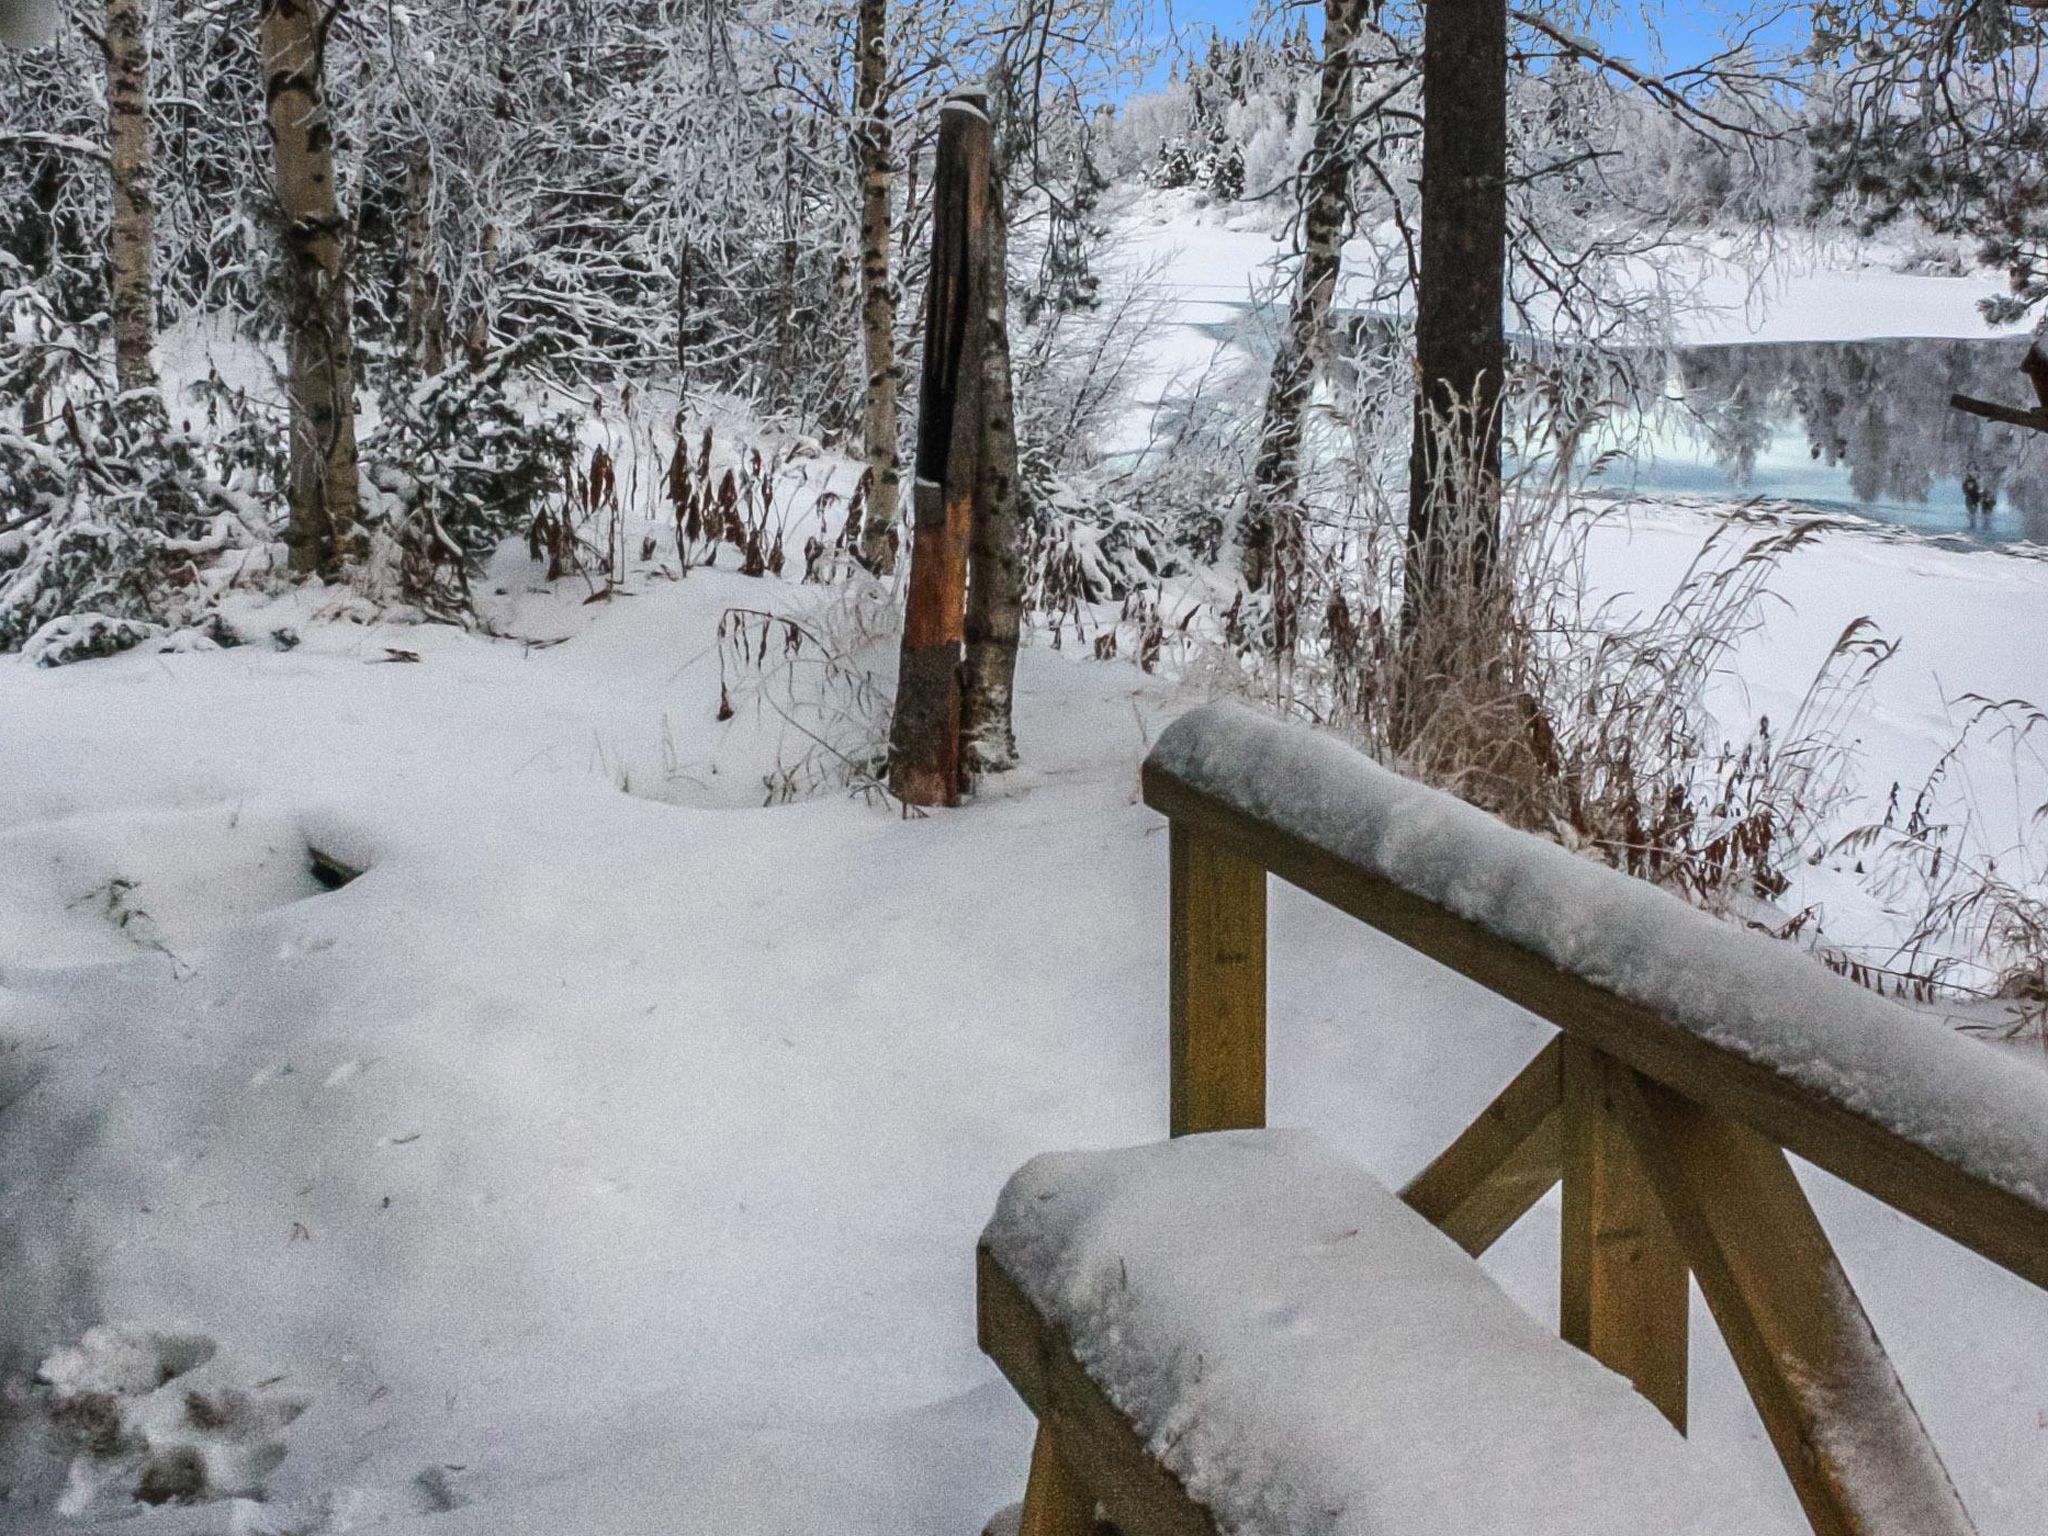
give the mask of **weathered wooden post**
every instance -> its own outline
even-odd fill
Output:
[[[967,564],[975,490],[985,429],[983,365],[987,327],[986,263],[992,136],[983,92],[962,89],[942,109],[935,170],[932,257],[927,289],[924,355],[913,493],[913,529],[901,660],[889,751],[891,791],[909,805],[957,804],[961,786],[960,737]]]

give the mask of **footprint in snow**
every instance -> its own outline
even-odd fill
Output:
[[[155,1505],[262,1497],[266,1480],[287,1454],[281,1435],[306,1407],[304,1400],[258,1390],[203,1385],[183,1380],[215,1358],[216,1344],[209,1338],[120,1325],[100,1325],[45,1360],[37,1373],[55,1447],[71,1456],[67,1487],[59,1502],[59,1512],[74,1519],[114,1511],[133,1502]]]

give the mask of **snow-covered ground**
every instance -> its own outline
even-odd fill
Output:
[[[907,821],[852,796],[760,807],[776,734],[747,707],[720,725],[716,624],[726,607],[816,604],[816,590],[713,571],[634,577],[631,596],[588,606],[577,583],[545,594],[522,556],[500,563],[494,617],[511,638],[321,621],[304,597],[237,611],[244,632],[296,631],[297,648],[130,656],[43,673],[0,659],[0,1218],[9,1474],[0,1530],[40,1533],[116,1520],[126,1532],[632,1533],[671,1529],[967,1534],[1020,1488],[1030,1425],[973,1344],[971,1246],[1007,1173],[1037,1151],[1158,1137],[1165,1114],[1165,836],[1134,790],[1146,744],[1188,699],[1131,667],[1027,648],[1019,681],[1025,767],[963,810]],[[1389,1181],[1421,1165],[1537,1046],[1540,1029],[1308,900],[1281,892],[1274,917],[1274,1118],[1310,1126]],[[2048,1493],[2048,1299],[1822,1178],[1821,1209],[1987,1536],[2029,1536]],[[1938,647],[1878,694],[1871,738],[1926,753],[1944,732],[1934,672],[2048,696],[2039,647],[2048,565],[1840,536],[1793,561],[1793,601],[1751,685],[1767,705],[1792,691],[1810,644],[1864,606]],[[1776,1491],[1779,1475],[1724,1354],[1698,1321],[1695,1439]],[[1554,1316],[1555,1224],[1540,1210],[1489,1261],[1518,1300]],[[1704,527],[1664,512],[1606,548],[1652,584]],[[178,1487],[200,1466],[210,1501],[136,1513],[135,1491]],[[306,873],[309,841],[367,873],[330,893]],[[45,1362],[72,1401],[28,1379]]]
[[[357,622],[311,595],[236,600],[237,650],[121,657],[45,673],[0,656],[0,1489],[0,1533],[116,1527],[135,1536],[392,1531],[402,1536],[641,1536],[658,1530],[968,1536],[1021,1489],[1031,1425],[974,1344],[972,1247],[1007,1175],[1036,1152],[1148,1140],[1165,1132],[1164,826],[1136,800],[1137,762],[1190,698],[1168,679],[1031,645],[1019,666],[1022,766],[963,809],[908,821],[853,794],[764,807],[763,775],[811,750],[735,687],[736,717],[721,723],[720,616],[737,605],[847,624],[836,598],[789,582],[641,568],[609,603],[511,553],[492,572],[495,634]],[[1391,1182],[1421,1166],[1539,1045],[1540,1027],[1303,897],[1275,893],[1272,1108]],[[1761,712],[1784,720],[1845,623],[1866,613],[1904,644],[1855,722],[1869,794],[1921,775],[1954,735],[1959,692],[2048,699],[2048,563],[1835,533],[1796,555],[1775,584],[1784,598],[1717,700],[1735,731]],[[2048,1494],[2048,1298],[1819,1175],[1815,1197],[1985,1536],[2035,1536]],[[1182,220],[1159,236],[1187,304],[1179,343],[1192,355],[1242,299],[1267,235]],[[1663,506],[1612,519],[1589,550],[1597,589],[1661,596],[1715,522],[1712,511]],[[1772,1455],[1712,1328],[1695,1308],[1694,1440],[1791,1510]],[[1517,1301],[1555,1321],[1555,1210],[1540,1207],[1487,1260]],[[1872,274],[1838,280],[1899,291],[1960,327],[1976,284]],[[309,845],[365,873],[329,892],[309,872]],[[1855,908],[1823,869],[1810,893]],[[143,1508],[137,1492],[202,1499]]]

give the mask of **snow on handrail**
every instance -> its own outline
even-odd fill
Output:
[[[1726,923],[1645,882],[1511,827],[1448,794],[1404,779],[1329,736],[1233,705],[1208,705],[1180,717],[1160,737],[1145,763],[1147,803],[1235,845],[1244,856],[1431,953],[1417,901],[1484,931],[1459,927],[1432,956],[1572,1031],[1583,1023],[1595,1042],[1653,1077],[1676,1064],[1687,1072],[1669,1085],[1702,1098],[2010,1268],[2048,1285],[2048,1073],[1835,975],[1795,945]],[[1410,909],[1399,921],[1385,918],[1386,899],[1355,894],[1359,876]]]

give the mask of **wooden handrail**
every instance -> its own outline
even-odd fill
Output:
[[[1804,957],[1796,959],[1835,1009],[1850,1011],[1872,1032],[1919,1030],[1947,1093],[1987,1090],[1970,1102],[1955,1101],[1956,1122],[1975,1121],[2005,1157],[1996,1173],[1969,1166],[1941,1143],[1924,1087],[1859,1080],[1857,1062],[1806,1061],[1804,1075],[1746,1049],[1739,1030],[1676,1017],[1567,968],[1526,943],[1456,912],[1339,845],[1324,829],[1363,813],[1379,782],[1395,778],[1349,748],[1232,706],[1210,706],[1183,717],[1165,733],[1142,769],[1144,801],[1172,821],[1177,852],[1240,870],[1253,866],[1291,882],[1690,1100],[1759,1133],[2037,1285],[2048,1287],[2048,1074],[2037,1078],[1990,1047],[1870,995]],[[1533,867],[1570,873],[1568,895],[1613,881],[1621,903],[1662,896],[1623,873],[1590,864],[1545,840],[1494,828]],[[1263,1000],[1253,1007],[1239,992],[1219,1020],[1205,1016],[1192,1033],[1230,1038],[1229,1050],[1245,1062],[1256,1061],[1263,1105]],[[1220,939],[1213,910],[1203,943],[1213,953],[1249,955],[1234,963],[1264,981],[1263,901],[1255,916],[1257,936]],[[1732,928],[1705,913],[1688,912],[1724,948],[1731,969],[1755,963],[1754,944],[1785,946]],[[1411,804],[1419,802],[1431,817],[1491,817],[1431,790],[1403,785]],[[1233,1098],[1237,1117],[1174,1129],[1212,1129],[1257,1121],[1242,1106],[1253,1097],[1249,1086],[1208,1085],[1209,1098]],[[1328,768],[1359,775],[1359,808],[1332,803]],[[1177,1103],[1181,1074],[1228,1079],[1213,1054],[1175,1062]],[[1835,1067],[1843,1081],[1856,1081],[1855,1098],[1834,1094],[1819,1082]],[[1672,959],[1682,975],[1695,975],[1700,957],[1692,948]],[[1248,742],[1267,754],[1255,766],[1237,761]],[[1206,746],[1216,746],[1215,766],[1204,771]],[[1290,765],[1304,777],[1291,785],[1283,782]],[[2031,1141],[2032,1180],[2024,1153],[2012,1154]],[[1177,1007],[1175,1028],[1190,1033]]]
[[[1329,738],[1225,705],[1183,715],[1160,738],[1143,767],[1143,799],[1171,821],[1170,1130],[1178,1135],[1264,1124],[1266,1054],[1266,876],[1275,874],[1555,1026],[1560,1032],[1460,1137],[1403,1189],[1401,1198],[1476,1255],[1561,1181],[1560,1332],[1626,1378],[1682,1430],[1686,1422],[1688,1274],[1695,1277],[1817,1536],[1973,1536],[1974,1528],[1785,1155],[1793,1152],[2033,1283],[2048,1288],[2048,1077],[1833,975],[1788,944],[1733,927],[1631,877],[1504,826],[1455,798],[1401,779]]]

